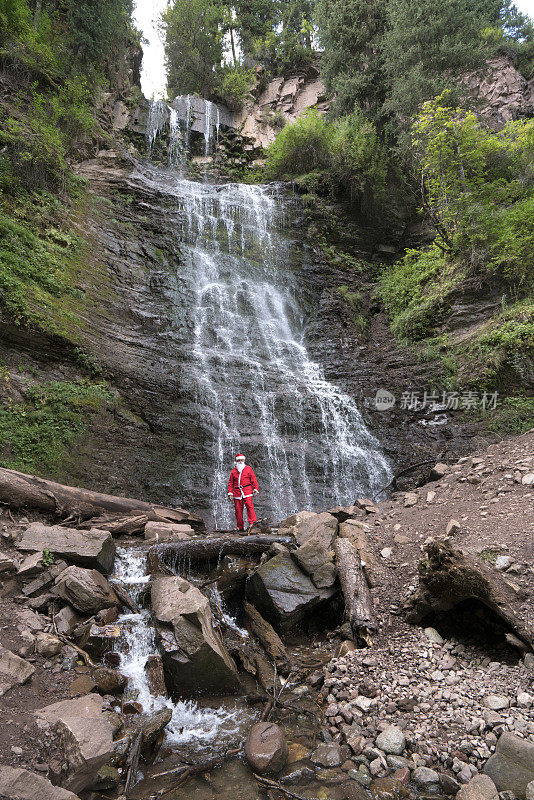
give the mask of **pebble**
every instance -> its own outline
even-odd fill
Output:
[[[401,755],[406,745],[406,740],[403,732],[398,726],[388,725],[376,739],[376,746],[381,750],[387,754],[397,755]]]
[[[508,708],[510,704],[509,700],[507,697],[500,695],[490,694],[485,696],[482,700],[482,704],[484,707],[493,711],[497,711]]]

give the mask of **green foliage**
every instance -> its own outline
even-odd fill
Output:
[[[48,548],[44,548],[42,552],[42,564],[46,567],[52,566],[55,562],[55,556]]]
[[[324,48],[321,64],[321,73],[327,89],[334,96],[333,111],[336,115],[350,113],[356,103],[391,141],[400,142],[402,154],[408,150],[408,133],[412,119],[422,103],[448,89],[453,93],[455,106],[466,95],[465,86],[459,79],[469,71],[481,69],[489,56],[497,52],[505,52],[521,66],[529,77],[534,70],[534,29],[530,20],[519,12],[509,0],[427,0],[317,0],[315,17],[319,38]]]
[[[330,162],[330,144],[332,136],[332,126],[317,111],[311,110],[300,116],[294,124],[285,126],[278,135],[268,150],[266,164],[266,170],[269,177],[274,179],[289,178],[311,172],[318,169],[326,168]]]
[[[241,108],[254,82],[254,71],[243,67],[238,66],[230,69],[224,74],[219,91],[222,100],[230,109],[236,111]]]
[[[387,0],[316,0],[315,20],[324,53],[321,63],[321,74],[329,93],[335,97],[335,111],[339,114],[350,114],[356,104],[363,109],[374,119],[378,118],[385,99],[387,88],[383,68],[383,61],[381,52],[386,23],[386,12]]]
[[[437,246],[453,258],[466,264],[472,273],[489,272],[497,273],[515,284],[515,291],[532,285],[534,277],[534,125],[532,120],[509,123],[502,131],[496,132],[484,128],[473,113],[449,107],[443,96],[424,104],[413,126],[413,145],[415,158],[420,170],[423,189],[423,206],[434,226]]]
[[[384,201],[386,193],[386,183],[388,172],[388,156],[385,147],[379,139],[375,126],[356,108],[354,112],[339,119],[333,125],[333,132],[330,148],[330,163],[334,176],[347,192],[352,200],[361,199],[364,206],[371,207]]]
[[[77,237],[56,227],[52,222],[55,216],[54,199],[44,192],[28,198],[24,206],[0,207],[0,295],[2,304],[8,311],[16,323],[32,323],[51,333],[75,335],[77,321],[73,310],[78,296],[74,286],[73,276],[76,272],[82,252],[82,243]]]
[[[454,87],[457,97],[461,96],[461,86],[456,79],[468,71],[481,68],[491,49],[480,34],[485,22],[489,23],[494,15],[493,4],[481,1],[466,4],[464,0],[387,0],[387,27],[382,44],[384,67],[389,89],[384,111],[395,114],[396,123],[403,128],[407,127],[405,121],[414,115],[422,102],[442,92],[448,87]]]
[[[453,267],[448,262],[442,251],[435,244],[426,250],[409,249],[401,260],[384,271],[379,282],[379,291],[387,311],[392,319],[392,331],[401,339],[417,340],[425,337],[436,323],[445,298],[452,285]]]
[[[203,97],[212,97],[219,85],[218,71],[221,67],[223,54],[223,33],[222,26],[224,11],[221,0],[173,0],[163,15],[165,35],[169,93],[173,95],[199,92]]]
[[[385,200],[388,171],[388,159],[385,147],[381,144],[374,126],[359,110],[331,122],[314,110],[310,110],[301,116],[294,124],[286,125],[269,148],[266,163],[266,174],[271,179],[290,178],[307,175],[323,183],[322,190],[335,194],[344,193],[365,212],[377,207]]]
[[[0,462],[3,466],[31,473],[59,474],[65,459],[82,435],[89,429],[93,416],[115,402],[114,396],[104,383],[58,381],[49,383],[35,383],[28,388],[23,402],[16,403],[9,401],[0,407]]]
[[[485,423],[490,430],[506,435],[515,435],[525,433],[534,427],[534,398],[523,396],[512,396],[503,398],[497,408],[492,412],[486,411],[483,415]]]

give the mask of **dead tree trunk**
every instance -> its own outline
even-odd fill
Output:
[[[65,517],[70,516],[85,519],[107,512],[128,516],[143,514],[153,521],[187,522],[200,530],[205,526],[201,518],[182,509],[169,508],[134,499],[105,494],[77,487],[67,486],[34,476],[7,469],[0,468],[0,501],[14,507],[31,507]]]
[[[273,543],[290,544],[293,538],[287,536],[265,535],[251,535],[249,536],[200,537],[192,537],[186,540],[164,543],[155,546],[160,559],[164,564],[169,565],[183,559],[200,560],[217,559],[225,555],[235,555],[248,556],[262,553],[267,551]]]
[[[360,555],[358,551],[347,538],[337,538],[334,545],[337,569],[345,601],[345,617],[350,622],[354,635],[369,644],[369,634],[377,630],[372,597],[362,568]]]
[[[269,656],[281,671],[287,673],[291,668],[291,661],[284,645],[282,641],[274,629],[261,615],[254,606],[245,601],[244,606],[252,631],[260,641]]]

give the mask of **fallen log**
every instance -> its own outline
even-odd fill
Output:
[[[93,517],[80,524],[78,527],[84,529],[96,528],[100,530],[104,530],[109,532],[113,535],[119,535],[123,534],[130,535],[142,534],[149,519],[147,514],[140,514],[132,516],[118,516],[108,515],[97,517]]]
[[[269,657],[283,673],[291,669],[291,660],[282,641],[274,629],[261,615],[254,606],[245,601],[244,608],[246,614],[252,631],[260,641]]]
[[[156,545],[150,550],[156,549],[161,561],[168,566],[173,566],[182,559],[199,560],[218,559],[225,555],[236,555],[247,556],[266,552],[274,543],[287,544],[293,543],[292,537],[273,535],[249,535],[251,536],[201,537],[196,537],[186,540],[164,543]]]
[[[462,601],[473,599],[478,601],[493,611],[519,639],[526,645],[525,649],[534,648],[534,615],[532,611],[532,601],[520,587],[515,586],[493,568],[483,563],[479,557],[455,549],[445,540],[431,540],[425,548],[425,558],[419,563],[419,585],[413,596],[405,603],[404,608],[408,621],[412,623],[419,623],[431,612],[448,612]]]
[[[362,567],[360,554],[348,538],[339,538],[335,540],[334,546],[337,569],[345,601],[345,617],[349,621],[354,634],[358,638],[362,639],[366,644],[370,644],[370,633],[377,630],[372,597]]]
[[[135,499],[105,494],[83,488],[67,486],[35,476],[0,467],[0,501],[13,507],[31,507],[63,517],[70,516],[85,519],[108,513],[130,516],[146,515],[151,521],[187,522],[198,529],[204,529],[204,523],[201,518],[183,509],[169,508]]]

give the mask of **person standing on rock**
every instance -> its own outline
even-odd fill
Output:
[[[253,495],[258,494],[259,490],[258,482],[252,468],[245,464],[245,456],[242,454],[237,454],[235,458],[235,465],[230,474],[228,486],[228,497],[234,501],[237,528],[240,532],[244,530],[244,522],[243,513],[244,507],[246,507],[249,530],[257,521],[253,503]]]

